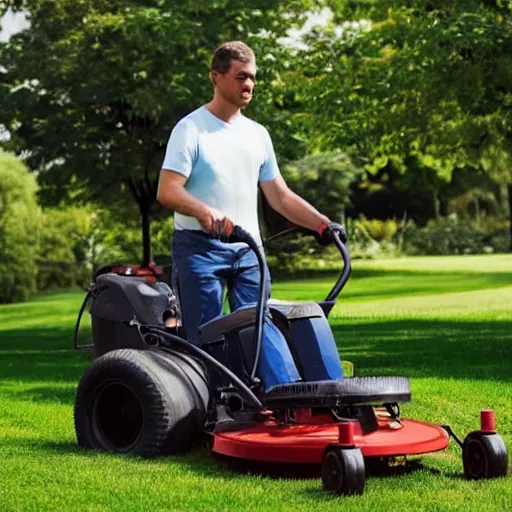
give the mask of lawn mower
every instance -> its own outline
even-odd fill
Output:
[[[461,447],[464,473],[469,480],[506,476],[509,456],[502,438],[496,431],[494,413],[488,409],[481,412],[480,428],[461,441],[449,427],[401,418],[400,404],[411,400],[410,381],[405,377],[345,377],[328,317],[351,272],[350,254],[337,233],[333,231],[333,239],[343,261],[342,271],[325,300],[318,302],[289,302],[270,299],[264,277],[265,265],[262,251],[249,233],[237,226],[229,241],[244,242],[256,253],[261,273],[258,302],[210,321],[200,327],[198,340],[190,344],[179,322],[179,295],[174,287],[158,280],[159,273],[136,267],[113,267],[96,274],[80,309],[75,330],[75,348],[92,348],[95,360],[82,377],[77,390],[74,417],[78,445],[83,448],[141,455],[147,457],[185,452],[206,432],[213,453],[233,459],[266,463],[318,464],[325,491],[341,495],[360,494],[364,491],[369,462],[444,450],[452,437]],[[283,334],[290,348],[302,380],[266,388],[258,374],[264,324],[272,321]],[[92,343],[86,347],[76,342],[84,310],[91,312]]]

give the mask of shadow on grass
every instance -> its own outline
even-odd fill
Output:
[[[398,320],[396,321],[380,321],[333,326],[333,332],[343,359],[349,360],[355,364],[358,375],[389,375],[394,374],[412,377],[428,377],[469,379],[512,380],[512,321],[470,321]]]
[[[472,379],[512,380],[512,321],[470,321],[418,320],[414,319],[367,322],[336,323],[332,328],[343,359],[351,360],[356,366],[358,375],[384,375],[399,374],[411,377],[428,377]],[[74,351],[71,345],[73,331],[69,329],[48,329],[34,328],[3,331],[0,349],[0,373],[3,379],[29,382],[38,381],[59,382],[60,386],[19,391],[43,400],[56,400],[68,403],[72,400],[71,391],[64,389],[62,384],[76,384],[84,371],[92,362],[91,353]]]
[[[317,479],[321,477],[321,464],[316,464],[284,463],[242,460],[218,455],[213,455],[220,466],[237,474],[248,474],[264,476],[274,479]],[[408,475],[420,470],[425,470],[441,475],[440,471],[424,466],[419,459],[408,460],[404,458],[404,461],[399,464],[393,464],[375,457],[365,458],[366,477],[388,477]]]
[[[206,442],[198,442],[192,451],[182,455],[159,457],[148,459],[128,454],[109,454],[104,452],[79,448],[75,441],[46,441],[39,439],[25,439],[16,443],[32,450],[38,450],[59,455],[70,454],[82,456],[87,459],[106,456],[120,459],[126,462],[146,465],[167,463],[172,464],[176,463],[199,475],[210,477],[224,472],[234,476],[259,476],[276,480],[287,479],[316,480],[321,478],[321,464],[307,464],[254,461],[232,458],[210,452]],[[405,459],[401,464],[390,464],[386,461],[380,461],[378,457],[365,458],[366,476],[372,478],[385,478],[408,475],[421,470],[437,475],[453,476],[458,479],[459,475],[445,473],[423,465],[420,459]]]
[[[85,368],[91,363],[92,357],[89,352],[75,351],[73,347],[73,329],[55,328],[44,328],[38,327],[29,329],[19,329],[2,331],[0,347],[0,373],[3,379],[13,379],[27,381],[57,381],[62,383],[71,382],[77,382]]]

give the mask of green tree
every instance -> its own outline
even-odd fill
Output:
[[[435,193],[441,180],[449,181],[455,168],[485,168],[496,180],[506,183],[512,205],[512,167],[509,162],[512,151],[512,117],[510,84],[512,80],[512,4],[498,0],[488,2],[443,0],[401,2],[393,0],[357,3],[340,0],[332,2],[336,7],[333,25],[311,35],[308,48],[300,57],[304,63],[294,74],[297,94],[307,107],[301,122],[313,145],[323,149],[340,148],[365,159],[366,169],[371,173],[390,165],[403,174],[409,170],[408,161],[414,160],[416,169],[431,170],[428,186]],[[348,19],[368,20],[360,23],[342,23]]]
[[[25,165],[12,155],[0,150],[0,266],[2,270],[0,274],[0,303],[8,303],[26,300],[35,290],[37,269],[36,263],[37,251],[39,240],[39,208],[36,201],[36,191],[37,187],[35,179],[29,172]]]
[[[309,0],[254,0],[249,6],[242,0],[213,2],[157,0],[142,3],[135,0],[85,0],[77,3],[71,0],[2,0],[0,14],[8,8],[25,10],[31,26],[0,46],[0,118],[11,133],[11,140],[3,144],[17,153],[25,153],[31,168],[38,172],[42,200],[45,205],[93,200],[113,208],[125,201],[125,192],[130,190],[140,209],[144,239],[144,265],[149,262],[149,216],[155,201],[157,176],[171,127],[183,116],[209,99],[211,91],[207,70],[211,53],[223,40],[243,39],[253,46],[258,56],[260,66],[258,96],[252,109],[253,117],[265,116],[272,110],[271,87],[283,50],[275,41],[295,21],[304,17],[304,11],[313,3]],[[284,140],[284,130],[279,130],[280,140]]]

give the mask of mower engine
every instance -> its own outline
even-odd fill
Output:
[[[138,329],[134,329],[131,324],[153,325],[177,331],[180,324],[177,308],[176,297],[171,288],[165,283],[160,281],[155,282],[144,277],[136,277],[120,275],[113,273],[108,273],[97,276],[95,282],[90,286],[81,311],[87,308],[91,314],[93,347],[94,358],[97,358],[106,353],[116,349],[127,348],[142,350],[151,346],[152,336],[143,337]],[[75,348],[91,348],[91,346],[77,346],[77,335],[82,314],[78,318],[75,333]]]

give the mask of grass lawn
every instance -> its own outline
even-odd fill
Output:
[[[209,455],[203,446],[185,456],[145,460],[134,457],[84,452],[76,448],[72,417],[75,388],[82,372],[90,363],[90,355],[71,350],[75,317],[84,295],[80,292],[43,294],[27,304],[0,306],[0,511],[181,511],[246,511],[265,510],[288,511],[388,511],[394,509],[424,511],[464,510],[485,511],[512,511],[512,478],[470,483],[463,479],[460,449],[452,442],[448,450],[412,460],[410,470],[394,476],[370,477],[363,497],[335,498],[322,493],[320,478],[296,478],[242,473]],[[356,375],[403,375],[410,376],[414,402],[403,406],[401,415],[451,425],[459,437],[479,427],[479,409],[490,407],[496,410],[499,431],[512,450],[512,256],[494,256],[419,258],[373,262],[355,262],[353,274],[332,315],[332,325],[342,356],[356,364]],[[273,296],[285,299],[322,299],[332,285],[332,275],[313,279],[275,283]]]

